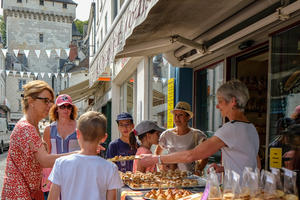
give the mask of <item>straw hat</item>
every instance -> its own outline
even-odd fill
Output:
[[[188,115],[189,113],[190,119],[193,117],[193,112],[191,111],[191,107],[189,103],[181,101],[177,103],[175,107],[171,112],[173,115],[174,113],[172,112],[177,110],[186,112]]]

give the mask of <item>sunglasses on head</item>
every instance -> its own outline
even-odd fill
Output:
[[[63,110],[66,109],[70,110],[74,107],[73,106],[69,104],[70,105],[62,105],[58,107]]]

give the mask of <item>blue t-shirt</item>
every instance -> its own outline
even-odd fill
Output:
[[[116,156],[129,156],[134,155],[136,154],[136,150],[131,149],[130,145],[129,144],[124,142],[120,139],[116,139],[109,144],[106,155],[107,159],[112,158]],[[117,165],[119,170],[123,172],[130,171],[132,171],[133,165],[133,160],[129,160],[131,161],[124,161],[116,162]]]

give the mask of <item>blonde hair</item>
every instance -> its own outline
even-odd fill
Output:
[[[83,140],[85,141],[92,142],[100,139],[104,137],[106,132],[107,121],[106,117],[102,114],[98,112],[93,111],[89,111],[80,116],[80,117],[77,124],[77,128],[82,134]]]
[[[44,81],[38,80],[33,80],[35,81],[31,81],[23,86],[24,92],[22,96],[23,97],[22,101],[23,113],[26,113],[29,107],[28,98],[28,97],[32,97],[32,98],[36,97],[42,92],[45,90],[48,90],[50,93],[52,97],[52,101],[54,98],[54,93],[52,88]]]
[[[57,121],[59,118],[58,113],[57,111],[58,107],[55,103],[51,108],[49,112],[49,116],[51,121]],[[78,108],[74,105],[72,105],[72,111],[70,117],[71,120],[76,120],[76,119],[78,115]]]

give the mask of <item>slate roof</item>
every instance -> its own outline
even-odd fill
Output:
[[[82,35],[78,30],[74,22],[72,24],[72,36],[82,36]]]
[[[72,4],[76,4],[77,5],[77,3],[76,3],[72,0],[48,0],[46,1],[51,1],[65,3]]]

